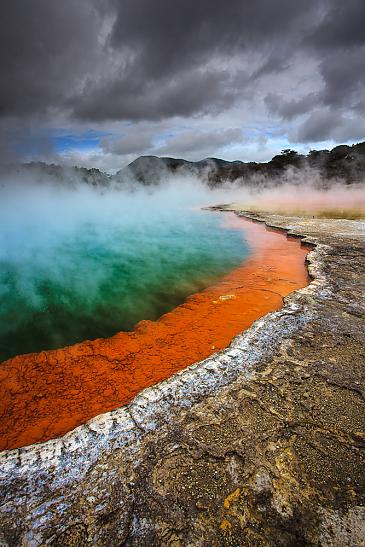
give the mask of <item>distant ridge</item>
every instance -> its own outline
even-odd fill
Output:
[[[111,177],[105,173],[96,168],[89,169],[84,167],[68,166],[53,164],[48,164],[44,162],[31,162],[22,164],[7,166],[2,170],[5,175],[12,176],[26,181],[30,175],[34,181],[42,182],[51,182],[70,185],[77,184],[81,182],[91,186],[104,187],[110,185]]]
[[[312,150],[307,155],[303,155],[291,149],[286,149],[266,163],[244,162],[239,160],[229,161],[217,158],[206,158],[195,162],[178,158],[150,156],[141,156],[119,171],[114,175],[109,175],[95,168],[64,166],[39,162],[34,162],[8,167],[5,174],[26,179],[30,175],[36,180],[42,182],[51,181],[71,185],[82,182],[88,185],[100,187],[107,187],[112,184],[126,186],[133,188],[136,184],[146,186],[157,186],[169,176],[176,174],[196,176],[211,188],[218,187],[234,181],[243,185],[255,184],[258,178],[269,179],[279,185],[286,169],[292,167],[299,170],[309,167],[318,170],[323,180],[332,181],[337,178],[344,180],[347,184],[351,184],[365,181],[365,142],[352,145],[339,145],[331,150]]]
[[[312,150],[306,155],[302,155],[294,150],[286,149],[279,155],[274,156],[269,162],[263,163],[235,161],[229,161],[216,158],[208,158],[194,162],[168,157],[146,156],[140,156],[126,167],[117,172],[112,178],[116,181],[121,182],[126,179],[131,178],[144,185],[158,185],[166,176],[177,173],[184,174],[190,173],[199,177],[211,187],[219,186],[227,182],[252,178],[254,174],[279,179],[285,169],[292,167],[299,169],[307,167],[318,169],[325,179],[342,178],[349,184],[365,179],[365,141],[351,146],[345,145],[340,145],[330,150]]]

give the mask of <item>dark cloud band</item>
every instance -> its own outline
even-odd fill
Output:
[[[236,104],[242,104],[244,108],[264,108],[269,115],[288,122],[298,120],[297,139],[325,139],[336,133],[335,120],[343,127],[343,120],[365,114],[365,103],[362,97],[365,80],[365,34],[363,30],[365,7],[363,0],[309,0],[302,2],[287,0],[231,0],[176,0],[170,3],[163,0],[64,0],[57,2],[46,0],[3,0],[1,7],[0,30],[0,66],[2,77],[0,89],[0,112],[1,128],[18,127],[20,122],[39,123],[59,117],[73,121],[81,120],[97,124],[118,120],[138,121],[171,119],[177,117],[188,118],[224,112]],[[299,95],[293,98],[291,74],[297,63],[305,63],[313,62],[313,83],[305,94],[300,91],[300,78],[296,83]],[[278,77],[289,85],[276,88]]]

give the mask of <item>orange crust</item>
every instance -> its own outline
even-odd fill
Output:
[[[227,214],[227,220],[243,230],[252,252],[249,258],[214,286],[191,296],[184,303],[154,322],[140,321],[133,332],[121,332],[110,338],[83,342],[66,348],[18,356],[8,360],[0,365],[0,449],[10,449],[58,437],[95,416],[127,404],[141,390],[169,377],[178,371],[226,347],[235,335],[246,329],[258,318],[281,307],[283,297],[308,284],[308,275],[304,264],[308,248],[301,245],[300,241],[256,223]]]

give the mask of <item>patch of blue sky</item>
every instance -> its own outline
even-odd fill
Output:
[[[154,148],[158,148],[167,144],[169,139],[174,138],[178,132],[174,131],[165,131],[160,133],[153,137],[152,144]]]
[[[51,137],[54,144],[55,151],[61,154],[70,151],[86,151],[98,149],[100,148],[100,142],[102,138],[111,135],[107,132],[100,132],[91,130],[80,133],[74,133],[54,131]]]

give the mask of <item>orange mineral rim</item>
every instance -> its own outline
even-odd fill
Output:
[[[234,336],[246,329],[258,318],[281,307],[285,296],[309,283],[305,263],[308,247],[303,246],[298,239],[288,238],[281,232],[269,229],[262,224],[238,217],[232,213],[226,213],[227,221],[241,228],[251,250],[250,257],[213,286],[191,296],[182,304],[156,321],[140,321],[133,332],[120,332],[111,338],[86,341],[65,348],[17,356],[0,364],[0,449],[13,449],[60,436],[97,415],[125,405],[143,389],[156,383],[228,346]]]

